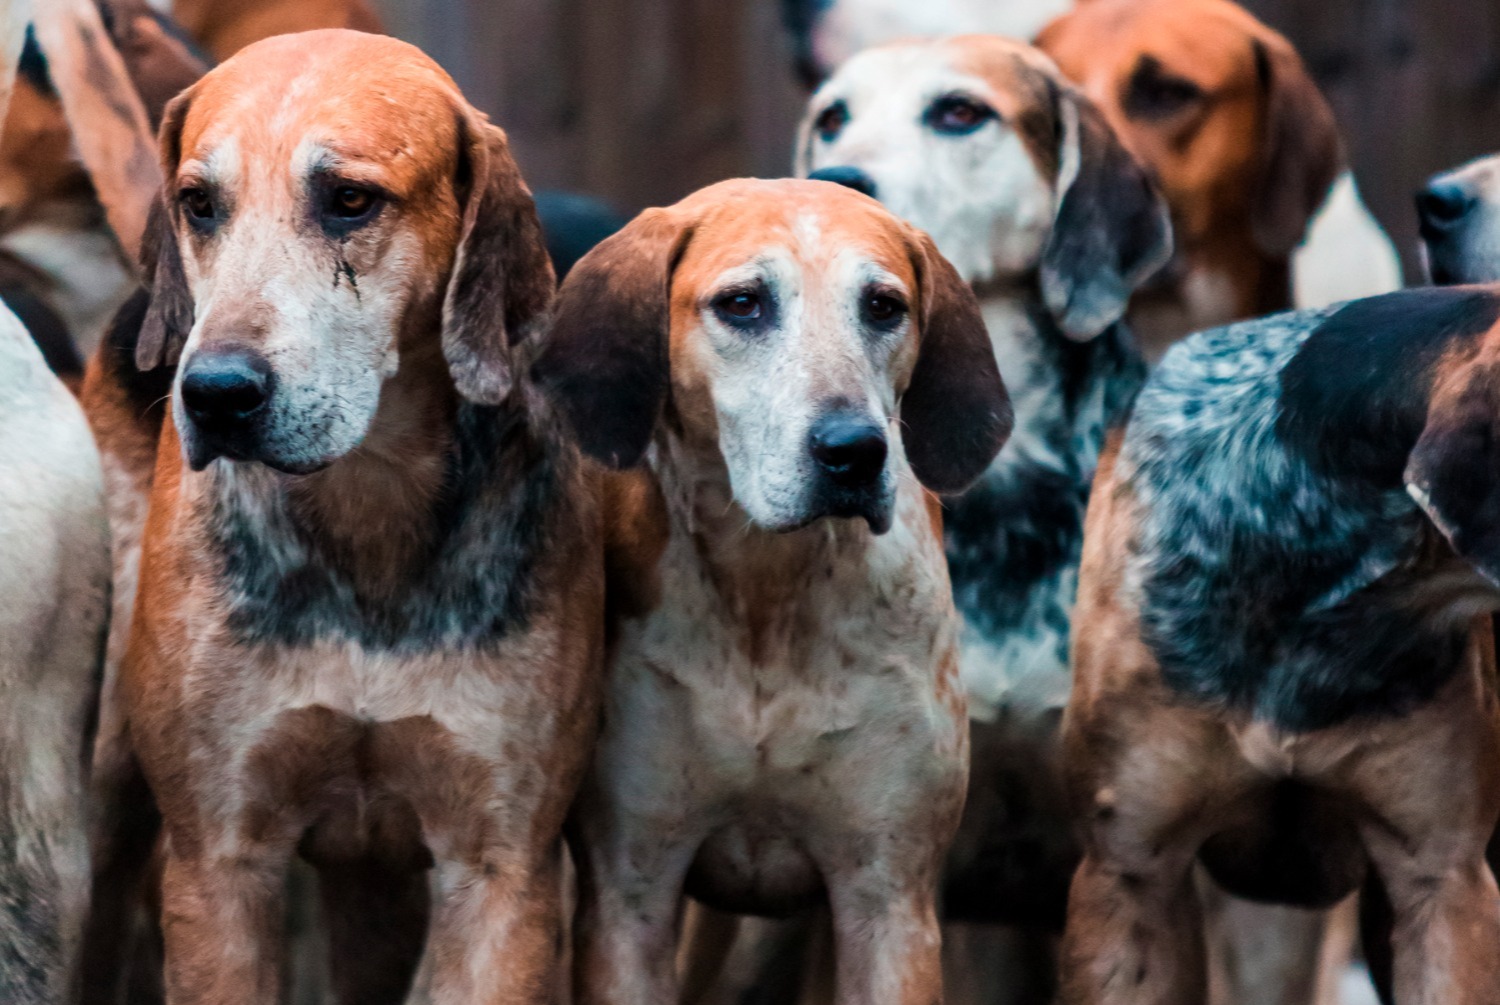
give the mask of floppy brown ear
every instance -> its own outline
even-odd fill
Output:
[[[128,258],[138,261],[151,205],[162,183],[149,119],[120,54],[107,36],[97,7],[89,0],[53,0],[34,5],[34,22],[38,44],[47,57],[49,73],[58,92],[80,158],[88,172],[112,230]]]
[[[915,259],[920,279],[920,349],[911,380],[901,400],[900,413],[906,455],[915,474],[924,485],[938,493],[960,493],[982,474],[1009,436],[1013,423],[1013,414],[976,297],[951,264],[939,254],[930,238],[918,232],[918,250]]]
[[[671,276],[691,236],[691,226],[669,211],[652,208],[594,248],[572,268],[560,291],[553,322],[532,372],[539,385],[548,392],[563,413],[583,451],[616,469],[635,464],[648,446],[667,394],[669,378],[668,342]]]
[[[143,0],[95,0],[104,26],[122,59],[130,79],[140,97],[153,129],[159,128],[168,102],[204,75],[210,67],[210,60],[194,46],[183,29]]]
[[[145,284],[150,291],[150,299],[135,350],[136,368],[146,372],[164,364],[176,365],[193,323],[195,308],[184,270],[177,238],[177,203],[173,187],[180,158],[181,132],[191,100],[191,93],[185,93],[168,104],[164,114],[160,142],[164,182],[157,198],[151,203],[141,245],[141,265]]]
[[[1468,362],[1438,390],[1429,409],[1427,423],[1409,457],[1404,476],[1406,488],[1458,554],[1496,585],[1500,585],[1500,361]]]
[[[1258,77],[1263,96],[1265,159],[1258,178],[1252,226],[1257,248],[1274,257],[1285,258],[1302,242],[1310,219],[1323,204],[1343,165],[1343,148],[1332,111],[1294,50],[1284,40],[1254,40],[1253,44]]]
[[[1043,252],[1039,277],[1044,301],[1064,334],[1080,342],[1096,337],[1122,318],[1133,291],[1166,263],[1173,249],[1169,210],[1144,168],[1126,151],[1095,106],[1071,88],[1065,91],[1049,81],[1056,105],[1059,136],[1058,206],[1049,240]]]
[[[444,300],[441,346],[456,388],[463,397],[480,405],[498,405],[507,397],[512,385],[511,349],[533,335],[544,322],[556,285],[532,198],[509,151],[504,132],[470,111],[460,112],[461,151],[458,184],[464,206],[459,242]]]

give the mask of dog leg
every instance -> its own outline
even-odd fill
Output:
[[[1477,644],[1471,648],[1472,672],[1458,675],[1433,701],[1396,721],[1361,729],[1367,745],[1357,760],[1347,766],[1347,783],[1370,811],[1359,832],[1390,904],[1393,998],[1402,1005],[1500,1005],[1500,892],[1485,857],[1500,811],[1500,724],[1497,719],[1492,667]]]
[[[679,1001],[680,993],[675,957],[684,881],[696,847],[694,842],[585,840],[578,843],[579,902],[574,953],[576,1005],[670,1005]]]
[[[1069,900],[1069,922],[1064,939],[1061,1001],[1069,1005],[1202,1005],[1207,993],[1206,955],[1201,910],[1191,879],[1191,860],[1180,856],[1144,874],[1122,866],[1110,858],[1092,852],[1086,855],[1074,878]]]
[[[280,988],[286,871],[290,860],[290,847],[271,850],[263,847],[234,854],[186,857],[169,847],[163,873],[163,931],[166,955],[165,974],[168,1005],[276,1005]]]
[[[877,856],[855,874],[830,872],[827,880],[834,925],[837,1005],[939,1005],[943,1000],[940,931],[936,917],[935,886],[930,877],[912,877],[910,866]]]
[[[435,870],[431,929],[415,1000],[436,1005],[550,1005],[556,987],[562,919],[561,843],[525,860],[493,850],[467,861],[439,860]]]

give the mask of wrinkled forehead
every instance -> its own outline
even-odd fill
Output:
[[[874,203],[851,194],[848,200],[839,195],[843,190],[829,183],[810,183],[829,190],[829,198],[729,199],[702,211],[675,275],[674,286],[693,297],[707,296],[738,283],[759,281],[790,282],[803,291],[822,291],[832,295],[869,284],[886,284],[914,294],[916,279],[911,246],[901,223]]]
[[[297,174],[326,170],[382,186],[396,196],[415,190],[433,176],[451,170],[456,148],[460,100],[452,83],[435,65],[423,60],[341,51],[322,56],[315,51],[284,49],[254,60],[237,57],[204,78],[193,92],[181,136],[180,164],[233,176],[256,164],[275,173],[285,170]]]

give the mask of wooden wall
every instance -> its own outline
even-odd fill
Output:
[[[778,175],[788,171],[792,136],[802,98],[791,76],[777,0],[380,0],[394,32],[424,46],[452,70],[470,97],[510,131],[527,177],[537,186],[569,188],[602,196],[627,212],[674,200],[702,184],[734,175]],[[1426,175],[1500,147],[1500,0],[1243,0],[1253,11],[1292,38],[1329,94],[1348,137],[1351,157],[1367,199],[1409,260],[1417,245],[1411,195]]]
[[[470,98],[509,131],[522,168],[533,187],[565,188],[600,196],[625,211],[671,202],[710,182],[741,175],[778,176],[789,172],[793,130],[803,99],[793,80],[777,0],[388,0],[383,4],[393,32],[424,47],[451,71]]]

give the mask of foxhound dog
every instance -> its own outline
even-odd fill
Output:
[[[545,320],[554,287],[531,200],[499,129],[487,123],[436,65],[408,44],[346,30],[280,36],[246,48],[170,103],[160,135],[164,186],[148,242],[150,291],[126,306],[96,377],[94,425],[134,444],[153,419],[139,407],[151,381],[168,385],[142,542],[139,586],[120,687],[130,744],[160,805],[163,835],[162,907],[168,1003],[278,1000],[283,876],[294,853],[320,868],[339,1000],[392,1000],[413,983],[432,1002],[546,1002],[553,979],[560,921],[560,830],[594,735],[603,638],[603,560],[596,483],[525,378],[525,359]]]
[[[1332,904],[1374,874],[1390,899],[1395,1000],[1411,1005],[1492,1005],[1500,985],[1500,895],[1483,857],[1500,811],[1500,744],[1490,612],[1500,605],[1494,445],[1500,293],[1491,287],[1407,291],[1314,312],[1281,315],[1194,335],[1171,351],[1139,397],[1122,441],[1101,467],[1090,508],[1074,630],[1075,683],[1064,731],[1070,786],[1085,833],[1085,857],[1072,886],[1064,951],[1063,1002],[1162,1005],[1204,1000],[1204,945],[1189,870],[1199,860],[1225,889],[1260,900],[1314,906]]]
[[[1331,268],[1307,265],[1308,295],[1345,299],[1339,294],[1384,292],[1400,279],[1389,244],[1361,208],[1352,181],[1339,179],[1344,167],[1342,144],[1331,110],[1290,43],[1229,0],[1089,0],[1046,26],[1036,41],[1097,104],[1126,145],[1152,171],[1172,208],[1177,255],[1171,267],[1133,305],[1131,319],[1150,360],[1158,359],[1172,341],[1192,331],[1293,306],[1293,256],[1308,234],[1309,222],[1331,196],[1344,219],[1324,230],[1332,272],[1346,276],[1367,272],[1373,288],[1314,286],[1312,280]],[[1361,269],[1372,247],[1382,251],[1369,269]],[[1350,254],[1348,233],[1364,242]]]
[[[581,1003],[654,1005],[678,1000],[673,948],[683,892],[726,911],[780,914],[827,897],[836,927],[837,1001],[846,1005],[935,1005],[942,995],[934,900],[938,870],[963,806],[968,734],[936,492],[960,491],[984,470],[1009,432],[1010,410],[974,296],[928,238],[862,195],[822,181],[721,182],[667,209],[650,210],[584,257],[561,288],[554,327],[536,367],[591,455],[617,467],[645,464],[615,476],[608,496],[611,641],[602,739],[575,811],[572,833],[581,881],[574,984]]]
[[[901,43],[866,51],[847,62],[812,98],[800,132],[797,171],[865,191],[932,236],[939,249],[977,291],[989,338],[1016,409],[1016,432],[973,487],[946,507],[945,538],[956,605],[963,618],[961,669],[973,722],[974,759],[965,818],[945,872],[944,917],[1059,931],[1076,852],[1056,755],[1056,729],[1068,692],[1069,627],[1089,488],[1106,428],[1124,415],[1146,372],[1123,318],[1130,296],[1171,254],[1167,205],[1091,103],[1035,48],[997,36],[964,37]]]

